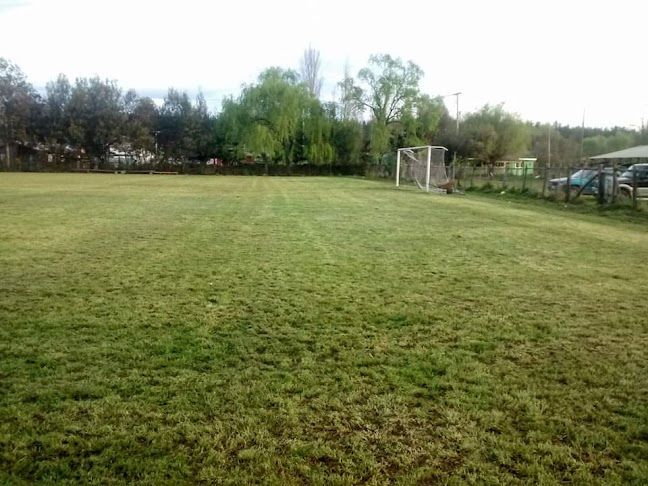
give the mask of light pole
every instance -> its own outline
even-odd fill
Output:
[[[578,166],[580,167],[583,162],[583,142],[585,139],[585,108],[583,108],[583,122],[581,126],[581,148],[579,153],[578,154]]]
[[[550,123],[548,131],[548,151],[547,156],[548,154],[548,159],[547,168],[551,166],[551,134],[552,126]]]
[[[452,96],[456,96],[456,135],[457,139],[456,142],[459,143],[459,138],[458,140],[459,132],[459,97],[463,92],[457,92],[455,93],[449,94],[442,97],[442,98],[446,98]],[[453,168],[453,181],[454,179],[454,174],[455,166],[457,158],[456,148],[453,155],[452,170]]]
[[[453,95],[451,95],[456,97],[456,134],[458,137],[459,133],[459,97],[461,93],[462,92],[458,92],[454,94]]]
[[[446,98],[451,96],[455,96],[456,98],[456,133],[458,136],[459,132],[459,95],[463,94],[461,92],[457,92],[455,93],[449,94],[442,97],[442,98]]]

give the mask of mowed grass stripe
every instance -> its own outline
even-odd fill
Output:
[[[4,174],[0,179],[0,400],[0,470],[7,481],[176,484],[194,482],[297,484],[525,482],[640,483],[648,479],[646,344],[648,234],[642,226],[471,197],[436,197],[368,180],[323,178],[163,177],[111,175]]]

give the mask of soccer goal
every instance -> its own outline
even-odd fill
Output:
[[[449,181],[445,165],[445,153],[447,149],[441,146],[421,146],[419,147],[413,147],[399,148],[397,152],[396,169],[396,186],[399,187],[403,182],[414,183],[422,190],[428,192],[432,191],[437,192],[449,192]]]

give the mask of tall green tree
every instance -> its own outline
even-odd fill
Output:
[[[185,163],[195,149],[195,140],[192,133],[192,125],[193,107],[190,98],[186,92],[181,92],[173,88],[169,88],[160,111],[158,129],[159,132],[158,137],[159,145],[162,150],[165,160],[175,163],[179,161]]]
[[[363,153],[365,149],[365,141],[362,124],[356,120],[339,120],[333,125],[332,142],[337,159],[342,163],[355,164],[360,163],[363,158]]]
[[[240,160],[245,157],[246,145],[245,147],[246,132],[249,127],[247,123],[247,119],[240,103],[231,96],[228,96],[222,102],[222,108],[212,128],[212,136],[215,146],[215,155],[221,159],[231,163]]]
[[[392,58],[389,54],[371,55],[368,67],[362,69],[358,74],[358,82],[349,79],[342,81],[347,100],[363,106],[370,111],[372,116],[371,133],[371,151],[373,156],[379,160],[388,149],[392,135],[390,125],[401,120],[405,111],[412,108],[419,93],[419,83],[423,75],[421,68],[410,60],[406,64],[399,58]]]
[[[247,145],[255,152],[265,157],[279,157],[287,165],[292,163],[298,133],[302,126],[302,117],[309,95],[305,86],[299,82],[299,77],[296,72],[274,67],[266,70],[260,75],[257,83],[244,88],[239,99],[246,126]]]
[[[69,128],[70,130],[70,120],[69,105],[72,91],[72,87],[67,77],[63,74],[59,74],[56,80],[46,83],[45,118],[47,126],[45,132],[45,139],[47,144],[57,152],[62,150],[65,146],[71,142]]]
[[[410,105],[405,107],[401,116],[400,125],[401,125],[399,146],[415,146],[432,144],[438,133],[442,117],[446,113],[446,109],[442,99],[438,97],[433,98],[427,95],[420,95],[416,99],[412,100]]]
[[[463,128],[469,141],[471,155],[492,167],[496,162],[506,155],[524,155],[528,150],[530,138],[528,128],[517,115],[505,111],[502,105],[486,105],[479,110],[467,116],[464,121]]]
[[[190,123],[190,135],[193,139],[193,152],[190,156],[195,160],[199,161],[201,165],[201,171],[204,172],[207,160],[215,156],[215,142],[212,136],[213,126],[213,121],[208,109],[207,103],[201,90],[196,97]]]
[[[0,58],[0,136],[5,146],[5,165],[7,169],[12,169],[12,147],[17,143],[24,143],[32,140],[37,122],[38,111],[40,107],[39,98],[32,86],[27,80],[25,75],[19,67],[3,58]]]
[[[315,97],[307,100],[303,116],[304,118],[302,126],[304,138],[305,152],[305,158],[308,162],[316,164],[325,164],[333,162],[335,155],[335,151],[331,142],[333,125],[335,121],[330,112],[330,107],[325,107]]]
[[[457,131],[456,118],[451,115],[444,107],[434,139],[436,145],[440,145],[447,148],[450,154],[455,154],[460,158],[465,158],[470,156],[469,149],[469,141],[466,133],[463,128]]]
[[[536,164],[540,167],[555,166],[566,166],[577,162],[580,146],[579,142],[564,136],[556,126],[552,125],[536,123],[538,124],[528,125],[531,133],[531,153],[538,159]],[[549,158],[549,149],[552,155]]]
[[[145,157],[155,154],[156,150],[156,135],[158,120],[158,111],[157,107],[151,98],[138,96],[134,90],[129,90],[124,97],[124,105],[126,118],[126,122],[124,127],[123,140],[125,146],[136,154],[140,161],[144,161]]]
[[[599,134],[592,136],[585,137],[583,140],[583,156],[593,156],[621,150],[640,143],[640,138],[639,134],[623,130],[619,130],[612,133],[604,134]]]
[[[72,142],[83,148],[89,157],[93,160],[95,167],[108,159],[110,147],[120,142],[122,138],[124,123],[126,119],[122,93],[116,82],[93,77],[89,79],[85,78],[79,78],[72,89],[68,105],[69,119],[69,132]]]

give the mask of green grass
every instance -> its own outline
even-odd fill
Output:
[[[515,483],[644,484],[648,481],[648,234],[645,225],[476,196],[433,196],[361,179],[303,178],[1,174],[0,187],[0,483],[163,484],[346,484]]]
[[[525,182],[522,177],[510,176],[505,180],[501,178],[493,179],[482,176],[473,178],[465,174],[459,182],[460,189],[469,193],[477,193],[483,195],[495,195],[501,199],[511,199],[521,203],[523,199],[533,200],[562,205],[564,207],[569,207],[571,211],[596,214],[629,221],[648,222],[648,212],[646,212],[646,200],[640,198],[634,208],[631,198],[619,197],[615,203],[598,204],[597,196],[581,194],[576,197],[573,191],[570,203],[565,203],[565,188],[554,191],[547,188],[543,191],[544,177],[528,177]],[[552,175],[560,175],[560,172]]]
[[[633,207],[631,200],[620,200],[614,203],[599,205],[595,196],[582,196],[567,203],[562,200],[558,200],[552,195],[542,198],[540,193],[529,192],[516,188],[502,188],[484,185],[480,187],[466,188],[465,193],[489,197],[530,207],[534,206],[538,208],[552,206],[556,209],[583,214],[591,214],[622,221],[638,223],[645,226],[648,222],[648,216],[646,200],[640,198],[637,202],[637,207]]]

